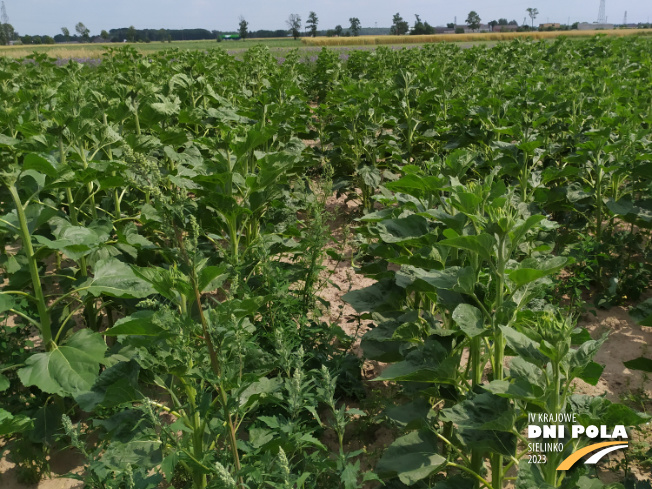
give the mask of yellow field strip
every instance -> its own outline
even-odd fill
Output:
[[[454,34],[386,36],[331,37],[302,38],[302,44],[309,46],[335,46],[401,44],[418,44],[444,42],[495,41],[508,41],[516,38],[551,39],[562,36],[569,37],[591,37],[597,34],[619,37],[633,35],[652,35],[652,29],[621,29],[617,30],[587,30],[549,31],[505,32]]]

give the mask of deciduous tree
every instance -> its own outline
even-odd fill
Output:
[[[83,42],[88,42],[90,39],[90,31],[82,22],[78,22],[75,27],[75,30],[77,33],[81,38]]]
[[[130,42],[135,42],[136,40],[136,36],[137,34],[135,26],[131,25],[128,29],[126,35],[127,41]]]
[[[61,30],[66,42],[68,42],[70,39],[70,32],[68,28],[66,27],[62,27]]]
[[[295,40],[300,36],[301,21],[301,17],[297,14],[291,14],[286,21],[286,23],[292,35]]]
[[[360,20],[357,17],[353,17],[349,19],[350,23],[350,27],[351,35],[355,37],[360,35],[359,34],[359,33],[361,26]]]
[[[404,21],[399,12],[393,15],[393,22],[389,32],[393,35],[402,35],[407,33],[409,29],[408,21]]]
[[[468,15],[467,20],[466,18],[466,23],[469,27],[470,28],[475,31],[476,30],[480,27],[481,19],[477,12],[473,11],[471,11]]]
[[[318,18],[316,13],[312,10],[309,14],[306,25],[310,34],[312,37],[316,37],[317,33]]]
[[[532,21],[532,28],[535,19],[538,15],[539,13],[537,8],[527,8],[526,10]]]
[[[239,16],[239,34],[241,39],[246,39],[248,32],[248,23],[243,16]]]

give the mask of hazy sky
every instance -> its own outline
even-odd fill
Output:
[[[502,17],[522,23],[528,7],[538,8],[539,14],[534,23],[553,22],[597,21],[600,0],[457,0],[453,1],[419,0],[243,0],[235,1],[201,0],[4,0],[10,22],[20,34],[41,34],[56,35],[64,25],[73,33],[75,24],[81,20],[95,36],[101,31],[133,25],[138,28],[204,28],[210,30],[236,30],[240,14],[248,21],[250,30],[267,29],[286,29],[285,21],[290,13],[299,13],[304,23],[310,11],[315,11],[319,19],[319,29],[329,29],[339,24],[347,28],[349,17],[358,17],[363,27],[389,27],[394,13],[399,12],[412,26],[415,13],[432,25],[445,25],[456,17],[459,24],[463,23],[471,10],[477,11],[484,23]],[[606,15],[609,22],[621,23],[626,10],[628,22],[648,22],[652,14],[652,0],[606,0]]]

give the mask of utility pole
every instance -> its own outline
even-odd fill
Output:
[[[601,0],[599,10],[597,22],[602,24],[606,23],[605,2],[607,0]]]

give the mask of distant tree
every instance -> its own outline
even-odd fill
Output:
[[[317,33],[318,19],[317,14],[313,11],[312,10],[309,14],[306,24],[308,31],[312,37],[316,37]]]
[[[353,17],[349,19],[350,25],[350,29],[351,35],[355,37],[359,36],[359,33],[361,26],[360,20],[356,17]]]
[[[90,31],[82,22],[78,22],[75,27],[75,30],[81,38],[83,42],[88,42],[90,39]]]
[[[492,27],[492,29],[498,25],[499,25],[497,21],[495,20],[493,20],[489,22],[488,25]]]
[[[4,2],[2,1],[0,9],[0,45],[4,45],[8,44],[12,40],[15,35],[14,29],[9,20]]]
[[[48,35],[46,35],[42,37],[42,40],[43,44],[55,44],[55,40],[50,36]]]
[[[70,39],[70,33],[68,28],[66,27],[62,27],[61,30],[66,42],[68,42]]]
[[[341,25],[336,25],[335,29],[334,30],[336,36],[341,37],[343,33],[343,29]]]
[[[21,37],[21,42],[24,44],[32,44],[33,42],[32,36],[28,35],[25,35]]]
[[[326,32],[326,36],[329,37],[334,37],[336,34],[334,29],[328,29]]]
[[[158,30],[158,37],[160,42],[164,42],[166,41],[168,36],[167,33],[166,29],[162,28]]]
[[[508,22],[506,18],[502,18],[498,19],[498,25],[508,25]]]
[[[105,30],[102,30],[100,36],[104,41],[108,41],[110,37],[109,33]]]
[[[239,19],[239,30],[238,30],[240,37],[242,40],[246,39],[248,32],[248,23],[243,16],[240,16]]]
[[[12,25],[8,23],[2,23],[0,26],[0,45],[6,45],[10,43],[17,35]]]
[[[287,26],[295,40],[300,37],[301,19],[298,14],[291,14],[286,21]]]
[[[510,21],[509,21],[508,25],[514,25],[518,26],[518,22],[516,20],[512,20]]]
[[[134,42],[136,41],[137,33],[135,26],[132,25],[127,29],[126,38],[128,42]]]
[[[479,16],[476,11],[471,11],[468,15],[467,20],[466,18],[466,23],[473,31],[477,30],[480,26],[481,20]]]
[[[537,8],[527,8],[526,10],[532,21],[532,28],[535,19],[538,15],[539,13]]]
[[[454,29],[456,27],[454,23],[447,23],[447,28],[452,29]]]
[[[399,12],[393,15],[393,22],[389,32],[393,35],[402,35],[407,33],[409,29],[408,21],[404,21]]]
[[[422,22],[419,15],[415,14],[415,23],[410,34],[415,35],[426,35],[433,34],[435,31],[433,27],[427,22]]]

